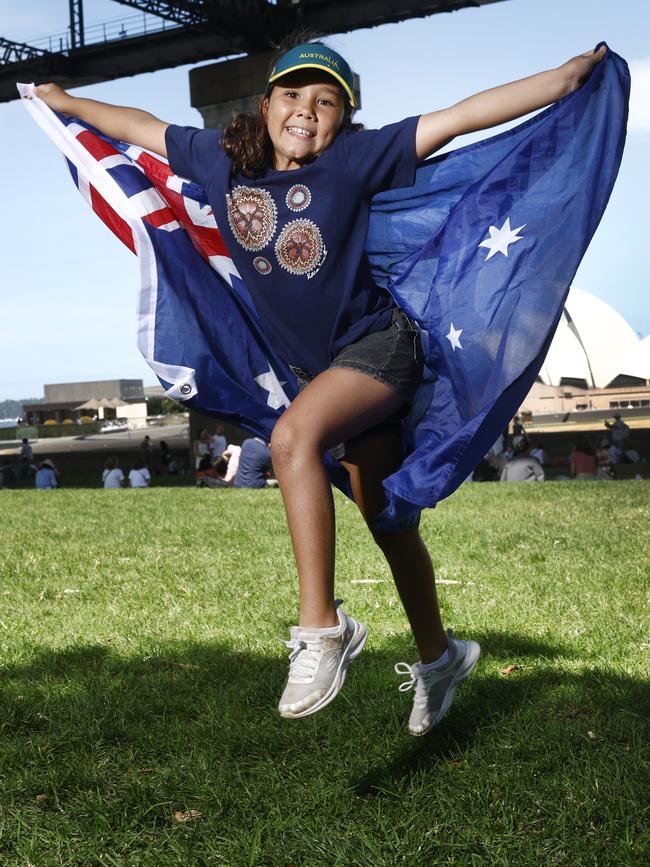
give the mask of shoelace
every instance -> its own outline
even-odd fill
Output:
[[[320,636],[315,635],[308,642],[297,638],[286,640],[281,638],[277,639],[292,651],[289,655],[290,664],[289,680],[293,682],[311,682],[319,665],[322,652],[322,640]],[[336,599],[334,603],[335,610],[343,603],[343,599]]]
[[[415,686],[414,704],[419,707],[425,706],[427,701],[428,693],[428,685],[427,675],[420,673],[419,669],[404,662],[397,662],[394,667],[395,672],[400,675],[408,675],[410,679],[401,683],[398,687],[399,691],[403,692],[407,692]]]
[[[289,673],[289,681],[306,684],[312,680],[320,662],[322,651],[322,638],[315,636],[307,642],[302,639],[278,639],[291,650],[289,657],[290,664]]]

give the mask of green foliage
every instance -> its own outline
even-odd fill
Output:
[[[479,639],[484,655],[472,678],[464,684],[448,717],[426,739],[409,738],[406,727],[411,696],[399,694],[393,664],[416,656],[390,576],[352,504],[337,495],[339,564],[336,589],[349,611],[369,625],[370,640],[338,699],[319,715],[293,722],[282,720],[274,709],[286,675],[286,650],[274,638],[285,635],[296,614],[295,572],[278,491],[178,489],[120,490],[0,491],[3,519],[1,622],[0,863],[10,865],[278,865],[382,867],[432,865],[638,865],[648,862],[647,779],[648,673],[647,592],[650,575],[650,483],[468,485],[423,518],[422,529],[437,567],[443,615],[459,635]]]
[[[100,425],[98,422],[81,424],[66,424],[38,425],[38,439],[77,436],[82,436],[94,434],[99,431]]]
[[[29,404],[42,403],[44,399],[42,398],[37,398],[31,397],[17,400],[9,399],[0,401],[0,419],[11,419],[21,417],[23,413],[23,404]]]
[[[178,402],[164,396],[162,397],[149,397],[147,400],[147,411],[148,415],[153,416],[174,414],[186,412],[186,408]]]

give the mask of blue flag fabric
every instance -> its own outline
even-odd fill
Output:
[[[575,273],[606,206],[623,153],[630,77],[624,60],[609,50],[586,84],[539,115],[509,131],[426,162],[418,168],[414,187],[379,194],[373,201],[367,246],[375,277],[420,326],[426,355],[426,374],[404,426],[405,459],[399,470],[385,481],[386,507],[376,523],[376,529],[395,530],[417,525],[421,510],[450,495],[483,457],[519,407],[541,367]],[[268,440],[276,419],[297,393],[296,378],[267,342],[251,298],[226,249],[202,188],[172,174],[165,162],[129,144],[113,141],[81,122],[56,114],[34,95],[31,85],[18,85],[29,112],[65,154],[74,182],[99,216],[140,258],[141,284],[138,318],[138,345],[169,395],[206,414],[228,420]],[[350,496],[347,472],[328,455],[326,461],[331,480]]]
[[[428,338],[426,379],[406,424],[406,458],[400,470],[385,481],[389,501],[377,525],[386,529],[415,520],[419,509],[449,496],[471,472],[512,418],[536,379],[557,326],[572,279],[606,207],[620,164],[625,139],[630,80],[626,62],[610,49],[585,85],[538,115],[505,133],[433,159],[419,167],[414,187],[375,196],[367,246],[377,281],[388,287],[399,304],[418,321]]]

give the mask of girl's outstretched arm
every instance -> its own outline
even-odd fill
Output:
[[[478,93],[446,109],[422,115],[418,124],[416,136],[416,150],[418,159],[422,160],[459,135],[489,128],[520,117],[550,104],[580,87],[588,78],[594,66],[605,56],[606,48],[602,46],[597,50],[578,55],[557,68]]]
[[[168,125],[151,114],[135,108],[116,106],[90,99],[73,97],[58,85],[50,83],[41,85],[35,88],[35,94],[53,109],[65,115],[77,117],[81,120],[92,125],[109,137],[147,149],[166,158],[165,131]]]

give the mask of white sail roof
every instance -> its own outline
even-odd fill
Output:
[[[636,346],[626,355],[622,363],[621,369],[620,373],[646,380],[650,380],[650,336],[647,336],[638,342]]]
[[[541,380],[548,385],[559,386],[562,379],[584,379],[589,387],[604,388],[621,373],[648,378],[622,368],[631,364],[634,369],[642,369],[646,356],[642,351],[640,360],[635,354],[641,341],[628,322],[608,304],[590,293],[572,286],[569,293],[559,325],[540,373]]]

